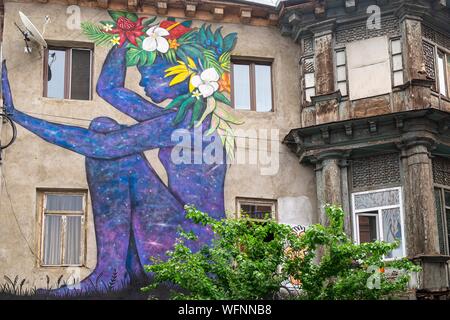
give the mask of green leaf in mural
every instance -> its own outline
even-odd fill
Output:
[[[230,60],[231,62],[230,56],[231,58],[231,53],[227,51],[228,52],[223,53],[219,58],[219,63],[221,67],[224,71],[230,72],[231,64]]]
[[[221,33],[221,31],[222,27],[220,27],[215,31],[214,36],[214,40],[217,47],[222,49],[223,45],[223,37]]]
[[[214,51],[210,50],[206,50],[203,52],[204,58],[204,65],[205,69],[212,68],[216,69],[216,70],[219,74],[219,75],[223,73],[223,71],[216,57],[216,55]]]
[[[104,45],[108,45],[106,44],[113,45],[112,40],[115,36],[112,34],[107,33],[103,32],[100,26],[92,23],[90,22],[82,22],[81,25],[82,32],[92,41],[97,45],[99,46]]]
[[[169,109],[175,108],[180,106],[184,101],[190,97],[191,97],[191,94],[189,93],[180,96],[172,100],[165,108],[166,110]]]
[[[204,103],[203,99],[197,99],[197,100],[194,105],[192,115],[190,126],[193,126],[200,118],[202,114],[202,112],[204,108]]]
[[[184,101],[181,105],[173,122],[175,126],[176,125],[180,123],[185,119],[188,109],[195,103],[197,99],[194,97],[190,97]]]
[[[141,50],[140,50],[137,48],[129,48],[127,52],[126,58],[126,62],[127,66],[132,66],[137,65],[141,58]]]
[[[146,27],[153,23],[157,18],[156,16],[154,17],[153,17],[143,22],[143,26]]]
[[[120,17],[124,17],[134,22],[138,21],[138,17],[136,13],[129,12],[123,11],[116,11],[108,10],[108,12],[112,19],[116,22]]]
[[[231,101],[224,95],[221,92],[217,91],[215,92],[214,92],[213,96],[216,100],[221,102],[227,105],[231,105]]]
[[[234,48],[237,38],[237,33],[231,33],[226,36],[225,37],[223,41],[224,42],[223,49],[224,53],[226,51],[230,51]]]
[[[154,61],[155,62],[157,55],[158,54],[154,51],[150,52],[144,51],[147,52],[147,60],[146,65],[153,65]]]

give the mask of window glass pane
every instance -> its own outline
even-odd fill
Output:
[[[395,258],[403,256],[402,239],[402,230],[401,219],[400,208],[394,208],[392,209],[386,209],[382,211],[383,233],[384,241],[391,243],[399,240],[401,245],[386,255],[386,258]]]
[[[44,244],[43,263],[46,265],[57,265],[61,264],[61,224],[62,216],[56,215],[45,215],[44,220]]]
[[[401,40],[395,40],[393,41],[392,42],[392,54],[398,54],[402,52],[401,44]]]
[[[256,211],[256,206],[252,205],[244,204],[242,204],[240,209],[241,211],[242,212],[248,215],[250,215]]]
[[[47,200],[46,205],[46,211],[74,211],[79,212],[83,211],[83,195],[69,195],[47,194],[46,196]]]
[[[377,230],[377,221],[375,216],[370,216],[358,215],[359,235],[359,236],[360,243],[367,243],[375,241],[378,239]]]
[[[64,99],[65,79],[65,64],[66,54],[65,50],[59,50],[49,49],[48,52],[48,70],[47,93],[47,97],[54,98]]]
[[[355,209],[357,210],[375,208],[385,206],[396,205],[400,204],[400,195],[398,190],[388,190],[384,191],[381,191],[363,194],[355,195],[354,199],[355,205]]]
[[[448,76],[447,80],[447,84],[449,87],[448,89],[450,90],[450,55],[447,55],[447,78]]]
[[[443,220],[444,222],[443,215],[443,208],[441,198],[441,189],[435,188],[434,192],[435,194],[436,213],[437,219],[437,223],[439,238],[440,253],[445,255],[445,238],[446,236],[444,231]]]
[[[445,191],[444,193],[445,201],[445,206],[450,207],[450,193],[449,191]]]
[[[72,49],[72,60],[71,83],[71,99],[86,100],[90,100],[90,91],[91,85],[90,81],[91,77],[91,51],[89,50]]]
[[[346,96],[348,95],[347,88],[347,84],[344,80],[344,82],[339,82],[338,84],[338,88],[340,91],[342,96]]]
[[[439,93],[443,95],[447,95],[446,80],[445,70],[444,57],[442,54],[438,54],[438,66],[439,86]]]
[[[305,90],[305,98],[307,102],[312,102],[311,97],[315,96],[315,88],[310,88]]]
[[[401,70],[402,71],[398,71],[394,72],[394,86],[398,86],[404,84],[403,71]]]
[[[258,205],[256,209],[255,216],[254,218],[257,219],[262,219],[271,218],[272,216],[273,211],[272,206],[268,205]]]
[[[306,74],[305,75],[305,88],[310,88],[315,86],[315,77],[314,73],[308,73]]]
[[[341,66],[346,64],[346,60],[345,51],[338,51],[336,54],[336,64],[337,66]]]
[[[250,69],[249,65],[245,65],[233,64],[233,93],[234,105],[235,109],[244,110],[251,110],[250,87]]]
[[[255,65],[255,79],[256,93],[255,91],[256,99],[256,111],[263,112],[267,112],[272,110],[272,90],[271,69],[271,65]]]
[[[398,54],[400,55],[397,55],[393,56],[393,71],[395,71],[402,70],[403,68],[402,55]]]
[[[347,79],[346,72],[346,67],[344,66],[342,66],[337,68],[337,81],[345,81]]]
[[[65,264],[76,265],[80,265],[81,232],[81,222],[82,216],[67,216],[66,219],[65,249],[65,253],[64,262]]]

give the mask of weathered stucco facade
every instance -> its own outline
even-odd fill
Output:
[[[225,8],[225,16],[213,16],[214,6],[200,7],[192,14],[172,6],[169,1],[169,12],[157,11],[167,16],[193,20],[194,28],[206,22],[212,24],[214,30],[219,26],[223,26],[223,33],[237,32],[238,36],[237,44],[232,53],[233,57],[252,57],[272,59],[273,112],[239,111],[244,123],[240,129],[268,129],[269,135],[262,138],[279,145],[279,170],[270,175],[261,175],[261,165],[251,164],[232,164],[228,169],[225,182],[225,209],[229,217],[236,216],[237,197],[277,200],[277,220],[284,223],[308,225],[315,222],[316,200],[314,184],[315,178],[313,168],[300,165],[296,156],[280,141],[291,129],[300,125],[298,65],[301,48],[290,39],[281,37],[278,29],[273,22],[275,12],[270,7],[254,7],[252,18],[240,17],[240,8],[250,8],[250,5],[229,5],[225,3],[216,8]],[[41,267],[42,201],[38,194],[42,190],[89,190],[86,178],[84,157],[46,142],[19,125],[17,138],[13,145],[2,152],[2,188],[0,210],[3,216],[0,235],[0,274],[12,276],[17,275],[27,279],[29,286],[45,286],[46,275],[50,275],[52,284],[61,274],[66,278],[80,270],[81,279],[90,274],[96,265],[96,248],[91,197],[87,196],[86,247],[86,261],[82,267]],[[51,19],[44,36],[48,43],[61,46],[83,44],[92,44],[79,29],[71,30],[66,26],[68,18],[67,7],[75,2],[54,1],[44,2],[20,1],[4,1],[3,57],[7,60],[10,81],[16,108],[30,115],[50,121],[83,127],[87,127],[92,119],[101,116],[108,116],[123,124],[131,125],[136,122],[113,108],[94,92],[91,101],[43,98],[43,57],[36,49],[30,54],[24,53],[23,39],[13,23],[19,21],[18,10],[22,11],[38,25],[48,15]],[[106,9],[108,1],[79,2],[82,21],[96,22],[110,19]],[[95,86],[109,48],[95,46],[94,51],[92,77]],[[143,89],[138,86],[140,76],[136,68],[127,68],[126,87],[145,96]],[[147,158],[163,180],[167,183],[167,174],[157,156],[157,150],[146,152]],[[126,1],[111,2],[109,9],[136,11],[126,5]],[[141,16],[157,15],[155,6],[150,4],[137,12]],[[270,129],[279,129],[279,135],[270,137]],[[8,139],[8,130],[4,129],[3,135],[4,141]]]
[[[81,21],[96,23],[111,20],[107,9],[132,12],[139,25],[138,17],[158,16],[161,21],[173,16],[177,22],[165,20],[169,30],[185,20],[193,20],[192,27],[201,29],[202,23],[211,24],[214,31],[221,27],[224,35],[236,33],[238,39],[231,53],[231,62],[238,64],[245,60],[250,71],[258,63],[271,66],[272,112],[263,112],[253,105],[246,110],[233,110],[243,123],[236,127],[236,150],[253,150],[256,161],[228,164],[223,186],[218,186],[227,216],[236,217],[242,199],[253,205],[272,203],[277,222],[306,226],[317,222],[328,223],[322,206],[327,203],[341,204],[346,212],[345,229],[358,243],[375,240],[400,241],[400,246],[386,259],[405,257],[414,260],[423,267],[416,296],[446,298],[449,293],[450,225],[450,137],[449,133],[450,91],[450,13],[447,1],[380,1],[358,0],[350,1],[292,0],[282,1],[277,8],[240,1],[62,1],[4,1],[2,52],[7,61],[15,107],[25,114],[59,124],[87,128],[96,117],[108,117],[133,128],[150,119],[124,115],[114,103],[121,95],[111,97],[94,88],[105,74],[110,48],[96,44],[78,28],[72,28],[74,11],[67,6],[77,5]],[[3,217],[0,229],[0,274],[27,278],[29,286],[44,286],[48,274],[53,280],[61,275],[85,278],[96,269],[98,250],[93,218],[96,199],[87,193],[84,250],[85,258],[80,266],[42,266],[43,224],[42,193],[55,191],[78,192],[91,191],[84,156],[71,152],[77,145],[60,143],[58,132],[39,134],[32,120],[16,120],[19,124],[16,142],[2,152],[0,211]],[[24,53],[23,40],[14,23],[19,20],[18,10],[23,12],[39,27],[47,14],[52,21],[46,27],[44,38],[51,47],[80,47],[93,49],[91,101],[45,98],[45,56],[36,48],[30,53]],[[170,187],[173,172],[161,160],[158,148],[147,148],[144,155],[164,184]],[[124,87],[144,97],[148,92],[142,86],[142,70],[133,61],[128,67]],[[202,84],[221,91],[215,81],[202,79]],[[11,136],[7,126],[2,131],[2,141],[7,141]],[[158,106],[167,106],[172,99],[164,99]],[[248,137],[245,145],[238,141],[241,136]],[[273,151],[268,159],[264,159],[266,149]],[[255,105],[257,93],[249,94]],[[257,87],[254,75],[250,90]],[[154,81],[164,81],[161,76]]]

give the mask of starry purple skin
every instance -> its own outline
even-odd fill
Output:
[[[212,239],[212,232],[185,220],[184,204],[191,204],[215,218],[224,218],[224,182],[226,171],[225,158],[221,163],[205,164],[174,164],[171,160],[171,152],[177,142],[170,139],[174,129],[189,128],[190,112],[178,126],[172,125],[176,112],[160,108],[134,92],[124,88],[127,67],[125,61],[126,48],[112,48],[106,59],[97,84],[97,94],[116,108],[139,122],[133,126],[124,126],[107,117],[100,117],[93,120],[88,129],[53,123],[30,116],[14,108],[5,61],[2,67],[2,79],[4,106],[13,121],[49,142],[85,156],[87,177],[92,202],[97,246],[97,264],[94,271],[80,283],[79,289],[87,291],[93,290],[92,284],[99,278],[107,283],[115,273],[119,280],[114,289],[121,289],[133,283],[144,281],[150,276],[144,272],[143,265],[150,264],[150,257],[165,258],[165,252],[171,248],[177,236],[177,229],[180,225],[196,233],[200,240],[189,244],[194,251]],[[188,92],[187,83],[169,87],[169,79],[164,77],[164,70],[171,66],[165,60],[158,58],[152,67],[138,67],[142,77],[140,84],[151,99],[157,103]],[[168,174],[168,187],[164,184],[144,156],[143,151],[159,148],[159,157]],[[202,125],[203,132],[209,128],[208,118]],[[68,289],[55,290],[55,295]],[[193,141],[193,128],[189,132]],[[203,142],[204,149],[209,142]],[[214,139],[220,139],[215,133]]]

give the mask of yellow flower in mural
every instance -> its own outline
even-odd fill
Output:
[[[174,76],[174,78],[170,81],[169,86],[172,86],[180,83],[186,80],[188,77],[192,77],[197,69],[197,67],[195,63],[192,58],[189,57],[187,58],[188,64],[182,61],[178,60],[178,65],[169,68],[165,70],[165,77]],[[189,89],[191,93],[195,88],[194,87],[190,85]]]
[[[174,49],[176,50],[180,45],[177,41],[177,39],[169,39],[168,42],[169,43],[169,47],[170,49]]]
[[[118,45],[120,43],[120,39],[119,37],[115,37],[111,39],[111,43],[114,45]]]

